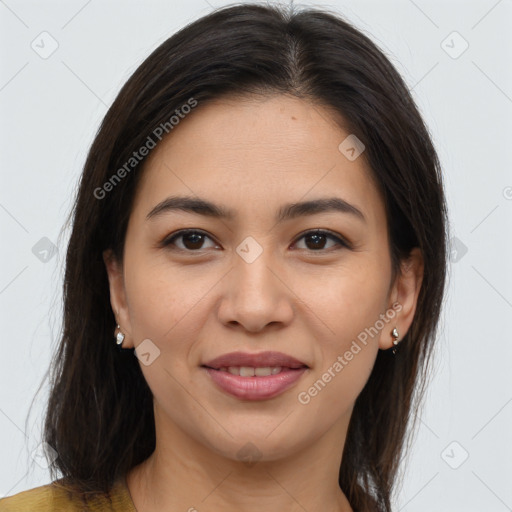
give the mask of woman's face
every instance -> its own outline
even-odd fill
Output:
[[[178,428],[203,446],[234,460],[243,457],[244,450],[256,450],[262,460],[274,460],[312,444],[332,428],[344,435],[356,399],[370,376],[378,351],[392,346],[391,330],[397,325],[402,337],[414,314],[414,289],[392,283],[390,252],[384,203],[372,181],[363,156],[355,158],[350,139],[338,147],[350,134],[341,130],[324,109],[299,99],[276,95],[262,100],[225,100],[198,106],[149,155],[129,221],[122,268],[108,263],[112,305],[126,338],[123,347],[137,347],[141,368],[154,397],[157,431]],[[235,352],[251,355],[277,351],[300,362],[306,367],[290,369],[280,360],[243,361],[233,366],[246,366],[241,376],[220,370],[226,361],[209,370],[203,366],[220,356]],[[218,211],[200,207],[194,211],[173,208],[164,201],[178,196],[207,202],[231,213],[231,218],[211,214]],[[299,208],[298,203],[332,199],[338,201],[338,208]],[[261,376],[243,376],[255,366]],[[177,235],[184,229],[195,233]]]

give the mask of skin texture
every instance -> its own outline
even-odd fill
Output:
[[[391,330],[396,326],[402,339],[412,323],[423,272],[421,254],[415,249],[393,283],[384,203],[370,176],[363,155],[351,162],[337,147],[350,134],[342,130],[325,109],[302,100],[280,95],[262,98],[226,99],[196,107],[150,154],[137,193],[127,232],[123,264],[114,260],[109,250],[104,255],[110,286],[112,308],[125,336],[124,348],[136,347],[148,338],[161,352],[149,366],[139,363],[154,397],[157,446],[153,456],[127,474],[128,487],[138,511],[177,510],[222,511],[352,511],[337,481],[346,434],[354,403],[369,377],[379,349],[392,348]],[[306,363],[310,367],[294,386],[272,400],[243,401],[218,390],[200,364],[231,351],[260,352],[269,350],[281,351]],[[308,390],[351,346],[357,335],[374,324],[397,301],[402,310],[363,346],[308,404],[300,404],[297,393]],[[233,221],[176,211],[145,219],[150,210],[169,195],[198,196],[237,211]],[[363,211],[365,222],[348,213],[325,212],[276,223],[275,215],[282,204],[338,196]],[[250,235],[264,251],[249,264],[235,250]],[[311,241],[303,232],[322,228],[347,239],[353,248],[345,248],[329,237]],[[207,238],[178,237],[170,247],[159,247],[160,242],[179,230],[192,228],[206,232]],[[249,465],[236,454],[249,442],[256,447],[258,462]]]

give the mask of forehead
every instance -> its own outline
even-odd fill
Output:
[[[370,215],[383,215],[383,204],[363,155],[351,162],[338,147],[350,134],[327,109],[301,99],[280,95],[262,98],[258,97],[220,99],[198,106],[175,126],[170,134],[157,145],[146,161],[135,204],[148,212],[157,203],[171,193],[178,193],[206,197],[218,203],[228,204],[235,210],[249,210],[254,214],[270,207],[270,202],[300,201],[337,193],[349,202],[357,203]]]

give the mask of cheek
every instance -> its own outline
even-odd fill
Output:
[[[305,281],[303,288],[312,291],[304,296],[320,319],[324,321],[327,346],[331,348],[341,349],[362,331],[371,326],[379,319],[379,315],[385,312],[390,275],[379,260],[368,255],[361,263],[347,264],[326,274],[315,277],[315,287],[307,286]]]
[[[303,400],[298,396],[299,403],[306,405],[316,412],[333,420],[342,413],[348,412],[370,376],[379,349],[378,340],[382,329],[391,329],[389,318],[387,323],[381,320],[381,315],[385,313],[389,275],[384,271],[378,260],[371,262],[369,258],[365,265],[347,265],[343,270],[334,272],[328,279],[317,281],[322,293],[310,294],[307,300],[322,321],[321,334],[315,335],[317,352],[316,359],[319,363],[301,389]]]
[[[201,279],[188,278],[186,273],[178,272],[168,263],[151,265],[141,259],[140,261],[133,260],[132,264],[127,266],[126,279],[126,293],[128,300],[129,313],[133,332],[136,342],[146,338],[163,341],[172,338],[176,338],[177,334],[186,324],[189,330],[191,325],[190,318],[194,315],[194,311],[213,284],[206,276]]]
[[[150,339],[156,348],[150,345],[151,360],[149,365],[144,364],[142,358],[139,364],[145,379],[157,402],[164,405],[163,409],[167,411],[188,410],[190,418],[198,414],[188,394],[183,392],[183,388],[188,389],[192,386],[188,365],[190,352],[201,328],[198,315],[201,311],[201,299],[212,285],[203,279],[190,280],[185,278],[168,264],[154,264],[142,259],[133,258],[126,266],[126,292],[132,331],[136,347],[144,340]]]
[[[163,393],[162,400],[171,393],[175,400],[186,402],[182,386],[190,386],[192,358],[195,346],[201,341],[204,324],[208,317],[208,295],[219,279],[218,275],[206,272],[199,275],[192,265],[186,270],[177,271],[168,261],[155,263],[141,256],[137,258],[132,254],[132,259],[126,263],[126,293],[133,337],[137,347],[143,340],[149,339],[155,346],[154,353],[158,355],[150,365],[140,365],[146,380],[158,401],[159,393]]]

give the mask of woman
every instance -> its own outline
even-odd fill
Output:
[[[403,80],[382,52],[369,39],[337,15],[316,9],[298,10],[247,4],[219,9],[182,29],[156,49],[129,79],[110,108],[90,149],[77,195],[66,262],[63,335],[55,361],[44,434],[54,482],[1,500],[0,511],[33,510],[126,510],[144,512],[167,510],[282,510],[391,511],[391,497],[410,422],[424,390],[443,297],[446,267],[446,207],[438,158],[428,132]]]

